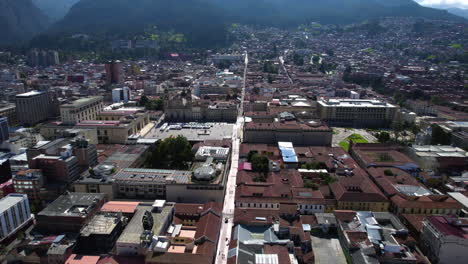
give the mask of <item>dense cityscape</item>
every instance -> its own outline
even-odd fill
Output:
[[[153,37],[135,38],[114,35],[103,39],[91,34],[74,34],[68,38],[81,43],[98,43],[97,50],[65,47],[0,46],[0,263],[105,264],[111,263],[172,264],[240,264],[387,263],[394,264],[465,263],[468,258],[468,43],[467,20],[434,19],[406,16],[387,16],[344,25],[310,22],[292,28],[236,23],[229,24],[226,45],[193,48],[184,34],[170,32],[162,39],[160,29],[144,33]]]

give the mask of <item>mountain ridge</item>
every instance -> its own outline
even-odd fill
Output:
[[[140,34],[149,26],[156,26],[159,30],[180,33],[185,35],[189,44],[197,46],[214,46],[221,45],[226,42],[226,26],[233,23],[240,23],[265,26],[294,27],[302,23],[317,22],[324,24],[348,24],[376,18],[392,16],[397,17],[420,17],[425,18],[458,21],[467,21],[460,17],[450,14],[446,11],[421,6],[412,0],[266,0],[179,0],[175,1],[161,0],[80,0],[72,6],[66,15],[45,32],[47,35],[73,34],[134,35]],[[50,2],[59,0],[45,0]]]
[[[2,38],[0,38],[0,43],[11,43],[19,41],[26,41],[30,39],[35,35],[46,29],[50,23],[49,18],[38,8],[33,4],[31,0],[0,0],[0,27],[2,30]]]

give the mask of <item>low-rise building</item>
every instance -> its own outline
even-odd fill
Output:
[[[20,171],[13,177],[13,181],[15,192],[20,193],[27,194],[30,201],[35,202],[40,201],[41,197],[40,195],[41,189],[44,184],[44,178],[42,172],[42,170],[38,169],[30,169],[28,170]]]
[[[117,213],[115,214],[97,214],[81,229],[77,244],[75,251],[84,254],[90,254],[95,255],[106,254],[112,250],[118,237],[119,237],[124,227],[124,219],[121,214]]]
[[[335,125],[359,127],[388,127],[394,121],[398,107],[390,104],[384,101],[373,99],[374,100],[364,99],[329,99],[327,100],[319,100],[317,103],[318,108],[317,109],[319,117],[322,121],[326,122],[330,125]]]
[[[427,216],[425,222],[424,220],[421,236],[421,243],[426,252],[427,255],[433,263],[445,264],[464,263],[468,257],[468,234],[467,230],[468,224],[468,220],[454,217],[452,216]]]
[[[288,122],[260,123],[249,122],[244,127],[244,142],[249,143],[276,144],[281,141],[290,142],[296,145],[323,146],[330,146],[332,139],[332,130],[327,126],[318,122],[304,124],[293,121]]]
[[[62,195],[37,214],[36,218],[37,220],[37,226],[38,230],[53,234],[60,234],[64,232],[73,232],[78,233],[84,225],[88,223],[100,209],[107,199],[105,194],[75,193],[70,193]]]
[[[468,170],[468,152],[460,148],[446,145],[445,146],[439,145],[430,145],[420,146],[416,145],[411,147],[407,148],[407,152],[409,156],[418,162],[423,170],[434,173],[453,172],[462,172]]]
[[[143,256],[152,251],[151,248],[155,246],[154,237],[164,236],[173,220],[174,212],[174,204],[168,203],[164,201],[157,201],[157,203],[140,203],[138,206],[134,215],[117,240],[115,246],[117,255],[122,256]]]
[[[341,211],[339,210],[334,212],[336,218],[338,223],[338,233],[343,249],[350,258],[350,263],[366,263],[370,264],[389,263],[420,263],[423,259],[420,255],[406,244],[408,236],[408,231],[404,225],[393,215],[387,212],[353,211]]]
[[[181,204],[177,203],[174,207],[174,216],[169,227],[163,230],[160,236],[153,238],[148,254],[146,256],[145,263],[151,264],[194,263],[206,264],[213,263],[216,253],[219,231],[222,221],[222,205],[218,203],[192,204]]]

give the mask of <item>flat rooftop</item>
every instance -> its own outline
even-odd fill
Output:
[[[166,204],[162,209],[161,213],[156,213],[152,212],[152,205],[153,204],[142,204],[137,207],[137,211],[120,236],[117,241],[117,243],[129,243],[140,244],[140,237],[143,231],[142,219],[146,210],[152,213],[154,223],[153,228],[154,235],[158,235],[160,234],[164,224],[169,216],[172,214],[173,208],[174,206],[170,204]]]
[[[112,233],[112,232],[117,226],[118,222],[117,220],[118,218],[114,216],[96,215],[95,215],[87,225],[81,230],[80,234],[83,236],[89,236],[95,234],[107,235]]]
[[[13,206],[20,202],[24,199],[28,197],[27,196],[22,194],[10,194],[5,197],[1,199],[0,200],[0,214],[2,214],[7,210]]]
[[[113,178],[116,181],[128,181],[139,182],[148,184],[153,182],[166,183],[166,182],[171,183],[173,182],[178,183],[189,183],[192,175],[192,171],[167,170],[163,169],[157,169],[135,168],[127,168],[116,174]]]
[[[326,107],[360,107],[381,108],[396,108],[396,106],[388,103],[387,102],[375,99],[330,99],[326,100],[319,100],[318,103],[323,106]]]
[[[100,211],[103,212],[115,212],[130,213],[134,213],[136,210],[139,204],[139,202],[135,202],[117,201],[111,201],[106,203],[102,206],[102,207]]]
[[[72,102],[67,104],[61,105],[61,107],[69,108],[80,107],[103,99],[103,97],[101,96],[92,96],[94,97],[89,97],[81,98]]]
[[[204,128],[196,129],[198,128],[181,128],[180,130],[172,129],[166,129],[163,131],[161,131],[161,127],[155,127],[146,134],[144,138],[149,139],[160,139],[160,140],[171,137],[176,137],[179,135],[186,137],[190,141],[194,141],[217,140],[221,140],[227,138],[231,138],[234,124],[224,123],[200,123],[199,122],[200,126],[205,125],[212,126],[206,129]],[[183,125],[180,123],[169,123],[168,127],[172,125]]]
[[[68,194],[62,195],[50,204],[37,215],[44,216],[68,216],[73,217],[80,216],[86,214],[86,210],[95,206],[96,202],[105,199],[105,194],[79,193],[72,193]]]
[[[46,93],[43,91],[29,91],[31,92],[27,92],[22,94],[17,94],[16,97],[20,97],[23,98],[35,96],[40,95]]]

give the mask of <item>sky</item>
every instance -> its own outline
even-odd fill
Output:
[[[461,8],[468,9],[468,0],[416,0],[416,2],[421,3],[419,4],[427,6],[438,5],[442,5],[445,7],[456,7]]]

